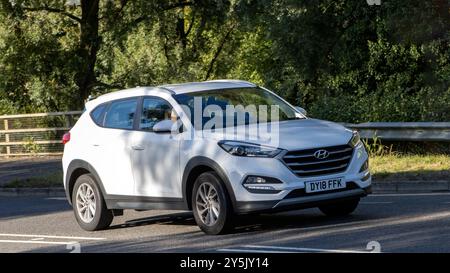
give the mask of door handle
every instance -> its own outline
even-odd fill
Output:
[[[99,147],[100,145],[96,143],[92,144],[94,147]]]
[[[137,145],[133,145],[131,146],[133,150],[144,150],[145,148],[143,146]]]

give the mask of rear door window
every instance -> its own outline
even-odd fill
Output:
[[[137,98],[131,98],[133,99],[128,99],[116,101],[111,102],[111,104],[106,114],[104,126],[109,128],[128,129],[132,129],[133,127],[134,117],[136,112],[137,102]]]

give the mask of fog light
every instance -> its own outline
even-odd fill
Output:
[[[244,184],[278,184],[282,183],[281,181],[275,178],[259,176],[249,176],[245,179]]]
[[[363,164],[360,169],[359,171],[360,173],[365,171],[368,170],[369,167],[368,158]]]
[[[271,194],[280,192],[280,190],[276,190],[273,186],[267,185],[264,184],[278,184],[282,183],[281,181],[275,178],[258,176],[248,176],[244,181],[243,186],[251,193],[269,193]]]
[[[246,179],[245,183],[249,184],[262,183],[266,183],[266,179],[262,178],[264,177],[259,177],[251,176]]]

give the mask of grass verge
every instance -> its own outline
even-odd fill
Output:
[[[375,156],[370,158],[370,169],[375,181],[419,181],[417,180],[425,181],[450,180],[450,156],[446,155],[386,155],[384,156]]]
[[[2,187],[6,188],[41,188],[58,187],[62,187],[63,185],[63,176],[62,172],[55,172],[53,173],[47,174],[45,175],[27,178],[13,180]]]

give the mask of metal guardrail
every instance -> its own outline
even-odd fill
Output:
[[[450,122],[367,122],[369,123],[353,124],[343,124],[347,127],[358,131],[363,139],[371,139],[376,137],[381,140],[394,141],[427,141],[450,142]]]
[[[39,113],[32,114],[8,115],[0,116],[0,157],[39,155],[61,155],[64,147],[61,143],[61,135],[73,126],[77,118],[81,115],[82,111],[71,111],[67,112]],[[427,141],[450,142],[450,122],[367,122],[369,123],[353,124],[344,123],[343,125],[351,129],[359,131],[362,138],[367,139],[377,138],[381,140],[394,141]]]

